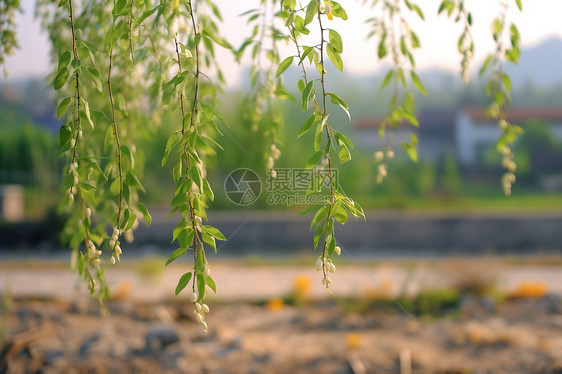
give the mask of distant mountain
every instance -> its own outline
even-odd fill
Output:
[[[514,88],[521,88],[527,83],[531,83],[536,86],[547,88],[562,84],[562,39],[554,37],[546,40],[534,46],[522,49],[519,65],[506,64],[505,71],[510,75]]]

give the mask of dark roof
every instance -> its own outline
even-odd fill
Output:
[[[506,117],[509,122],[520,123],[530,120],[537,119],[552,122],[562,122],[562,107],[529,108],[516,107],[518,108],[505,108]],[[469,107],[462,110],[475,122],[494,122],[491,120],[485,116],[484,108]]]
[[[416,114],[420,124],[421,129],[433,129],[452,128],[454,124],[457,110],[453,109],[428,109]],[[354,123],[354,127],[359,130],[365,130],[378,129],[386,117],[364,117],[357,119]],[[398,128],[404,127],[408,128],[413,126],[407,121],[403,120],[398,124]]]

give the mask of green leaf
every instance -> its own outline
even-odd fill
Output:
[[[314,147],[315,151],[318,151],[322,142],[323,135],[324,131],[323,132],[324,126],[323,127],[322,123],[318,123],[317,127],[316,128],[314,142]]]
[[[71,58],[71,54],[68,50],[66,51],[60,55],[59,60],[58,67],[59,71],[61,67],[67,67],[70,62]]]
[[[351,140],[341,133],[336,131],[335,134],[337,141],[343,143],[349,148],[354,149],[354,146]]]
[[[69,75],[69,71],[68,68],[64,67],[60,69],[59,70],[54,80],[54,89],[57,90],[61,89],[64,85],[68,79]]]
[[[380,60],[381,59],[382,59],[387,55],[388,51],[385,44],[387,33],[383,33],[378,45],[378,49],[377,54]]]
[[[347,115],[349,120],[351,121],[351,117],[350,115],[349,108],[346,102],[342,99],[335,93],[326,93],[330,98],[331,102],[338,105],[344,110]]]
[[[334,214],[334,218],[341,224],[345,224],[347,220],[347,212],[344,207],[340,204],[335,210]]]
[[[343,52],[343,46],[341,37],[337,31],[330,29],[329,32],[329,41],[333,48],[336,52],[341,53]]]
[[[202,233],[202,238],[204,242],[208,244],[214,251],[216,254],[217,252],[216,242],[215,238],[205,232]]]
[[[305,215],[316,209],[320,208],[321,206],[321,204],[315,204],[306,208],[297,214],[300,215]]]
[[[318,0],[311,0],[307,7],[304,24],[306,25],[310,23],[314,18],[318,12],[319,8],[319,5]]]
[[[310,81],[305,87],[302,94],[301,107],[301,108],[303,112],[307,111],[308,108],[309,98],[311,94],[313,85],[313,81]]]
[[[175,295],[177,296],[187,285],[191,279],[192,277],[192,273],[190,272],[183,274],[180,278],[177,286],[175,290]]]
[[[404,142],[403,141],[402,146],[407,154],[412,160],[412,161],[417,162],[418,158],[416,146],[418,142],[417,136],[414,134],[410,134],[410,143]]]
[[[327,217],[329,210],[330,205],[328,204],[318,210],[313,219],[311,222],[310,227],[311,228],[313,227],[325,218]]]
[[[414,85],[422,94],[427,96],[427,92],[424,87],[418,75],[413,71],[411,71],[411,78]]]
[[[219,240],[225,241],[226,239],[222,233],[216,228],[212,226],[208,225],[202,225],[201,227],[203,231],[215,238]]]
[[[95,86],[98,91],[98,92],[102,92],[102,90],[103,90],[101,77],[99,71],[93,68],[87,68],[86,71],[89,75]]]
[[[134,158],[130,150],[129,146],[124,144],[120,146],[120,149],[121,153],[125,155],[129,161],[131,166],[131,169],[134,169]]]
[[[522,10],[522,0],[515,0],[518,8],[521,12]]]
[[[506,73],[503,73],[502,77],[502,81],[504,85],[505,89],[506,87],[507,92],[511,92],[511,90],[512,86],[511,81],[509,77]]]
[[[195,233],[192,227],[189,227],[182,230],[177,237],[179,245],[184,248],[188,248],[192,245]]]
[[[57,108],[57,119],[60,119],[63,113],[64,113],[68,106],[71,100],[71,97],[67,97],[61,101]]]
[[[425,18],[423,12],[420,7],[416,4],[411,4],[413,9],[417,14],[420,18],[421,20],[425,20]]]
[[[62,125],[59,131],[59,146],[61,146],[61,147],[67,143],[68,143],[71,138],[72,134],[72,130],[68,124]]]
[[[303,53],[300,58],[298,65],[301,65],[305,58],[309,57],[314,50],[314,48],[312,47],[303,46]],[[302,93],[302,90],[301,91]]]
[[[314,113],[312,114],[311,114],[302,126],[298,134],[297,139],[299,138],[308,132],[317,121],[316,122],[316,117]]]
[[[315,232],[314,237],[314,249],[316,250],[321,235],[323,231],[321,226],[318,226]]]
[[[292,63],[295,56],[290,56],[285,59],[280,63],[276,72],[276,77],[278,77],[280,75],[291,66]]]
[[[385,76],[381,85],[381,88],[385,88],[391,81],[394,74],[394,72],[393,70],[389,70],[387,74]]]
[[[315,165],[319,164],[318,163],[321,159],[324,152],[322,150],[314,153],[307,162],[305,168],[307,170],[312,169]]]
[[[413,113],[407,112],[405,111],[401,113],[404,118],[405,119],[409,122],[416,127],[419,127],[419,122],[418,120]]]
[[[351,160],[351,155],[348,149],[344,144],[340,144],[340,147],[338,155],[341,163],[344,163]]]
[[[116,17],[122,12],[126,5],[127,1],[125,0],[117,0],[112,11],[113,16]]]
[[[168,259],[165,265],[166,266],[168,265],[181,256],[187,252],[187,248],[177,248]]]
[[[196,279],[197,279],[197,288],[199,297],[198,300],[202,299],[204,297],[205,293],[205,289],[206,283],[204,277],[203,278],[202,274],[199,274]]]
[[[340,53],[337,52],[329,42],[327,45],[327,49],[326,51],[329,58],[336,67],[338,70],[343,71],[343,62],[341,58]]]
[[[174,132],[169,138],[167,142],[164,155],[162,161],[162,167],[166,164],[170,151],[178,144],[181,138],[181,133],[177,132]]]
[[[152,222],[152,218],[147,208],[144,204],[140,203],[138,203],[138,208],[139,212],[141,212],[144,218],[148,225],[149,226],[150,226]]]
[[[301,33],[305,35],[308,35],[310,31],[306,28],[305,23],[303,18],[299,16],[296,16],[295,19],[294,24],[296,29]]]
[[[216,285],[214,280],[211,276],[207,276],[209,277],[206,277],[205,281],[208,287],[216,294]]]
[[[492,56],[493,55],[488,55],[488,57],[487,57],[479,71],[479,75],[482,76],[487,69],[490,62],[491,62]]]
[[[343,20],[347,20],[348,18],[346,11],[342,8],[340,4],[334,1],[332,1],[332,14],[336,17],[338,17],[342,19]]]

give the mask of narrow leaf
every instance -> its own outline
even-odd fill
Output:
[[[192,277],[192,273],[190,272],[188,273],[186,273],[181,276],[178,282],[178,284],[175,290],[175,295],[177,296],[187,285],[191,279]]]

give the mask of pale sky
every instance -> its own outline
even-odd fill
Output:
[[[458,71],[460,58],[456,50],[456,42],[462,27],[443,15],[436,16],[440,0],[421,0],[421,4],[426,17],[426,21],[411,21],[411,27],[417,32],[423,47],[414,53],[419,69],[438,67]],[[366,73],[375,71],[381,67],[381,62],[376,60],[376,40],[365,40],[365,36],[369,31],[369,26],[363,22],[374,15],[369,7],[361,7],[362,0],[344,0],[339,2],[346,7],[349,18],[346,22],[335,19],[324,26],[337,29],[344,41],[344,68],[349,72]],[[7,59],[9,79],[41,74],[45,74],[49,71],[48,40],[45,34],[41,32],[38,22],[33,19],[34,0],[22,0],[24,14],[18,16],[18,37],[21,49]],[[533,45],[553,36],[562,37],[562,30],[559,20],[562,9],[562,0],[523,0],[523,14],[518,11],[514,1],[507,1],[512,5],[507,17],[516,23],[521,33],[523,47]],[[479,63],[493,47],[490,29],[491,23],[498,9],[498,1],[480,0],[468,1],[473,14],[473,31],[476,47],[475,61]],[[245,19],[237,16],[241,13],[258,6],[260,0],[217,0],[225,21],[222,27],[223,33],[234,47],[240,45],[244,38],[251,30],[246,26]],[[244,60],[242,68],[236,64],[228,52],[220,52],[218,56],[224,63],[224,68],[229,84],[234,85],[239,83],[240,73],[243,68],[249,65],[249,60]],[[294,50],[289,46],[281,49],[283,57],[293,54]]]

